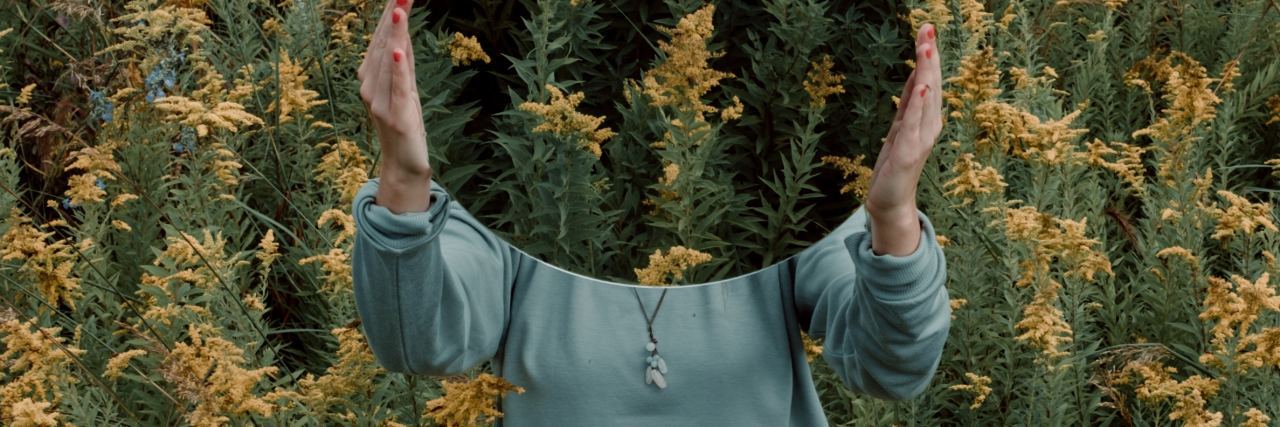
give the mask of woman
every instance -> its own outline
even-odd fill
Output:
[[[393,371],[429,375],[457,375],[491,357],[496,373],[527,391],[502,399],[503,426],[578,425],[657,425],[810,426],[827,424],[813,385],[799,332],[824,338],[823,357],[851,390],[887,399],[905,399],[922,393],[933,377],[950,327],[945,261],[928,217],[916,208],[915,192],[923,166],[941,129],[941,75],[933,25],[923,25],[916,41],[916,68],[905,85],[896,118],[877,160],[866,204],[828,236],[786,260],[748,274],[714,282],[673,287],[646,287],[600,280],[565,271],[527,254],[497,237],[432,181],[407,25],[408,1],[390,0],[359,70],[361,94],[376,127],[384,160],[379,177],[364,184],[352,205],[358,230],[353,259],[356,300],[367,338],[379,363]]]

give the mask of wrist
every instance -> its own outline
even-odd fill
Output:
[[[922,231],[915,205],[913,203],[891,209],[884,209],[872,211],[868,206],[868,226],[871,231],[873,255],[883,255],[906,256],[915,252],[918,248]]]

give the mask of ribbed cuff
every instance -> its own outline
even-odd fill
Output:
[[[432,179],[431,186],[430,205],[426,211],[420,212],[393,213],[387,207],[375,204],[375,197],[380,182],[380,178],[371,178],[359,189],[353,201],[352,210],[358,233],[363,234],[380,249],[395,251],[403,251],[431,241],[443,230],[448,218],[447,210],[452,200],[451,196],[437,183]]]
[[[926,290],[933,276],[938,274],[939,260],[943,255],[940,247],[937,242],[934,228],[927,216],[917,208],[917,214],[922,229],[919,244],[913,253],[903,256],[888,254],[875,254],[872,250],[872,238],[869,217],[865,227],[847,237],[845,243],[852,257],[857,275],[865,281],[877,298],[884,300],[900,300],[909,299]]]

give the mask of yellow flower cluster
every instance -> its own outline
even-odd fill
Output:
[[[198,136],[202,137],[207,136],[211,129],[221,129],[233,132],[238,131],[240,127],[264,123],[261,119],[245,111],[243,106],[238,103],[230,102],[219,102],[211,108],[199,101],[182,96],[166,96],[155,101],[154,106],[157,110],[168,114],[163,120],[181,122],[196,129]]]
[[[56,420],[61,414],[47,410],[60,404],[63,388],[79,382],[76,375],[72,375],[69,369],[75,358],[86,352],[60,335],[61,327],[40,328],[35,317],[23,323],[9,316],[0,316],[9,318],[0,323],[0,343],[5,351],[0,354],[0,376],[6,380],[0,386],[0,420],[25,420],[29,422]]]
[[[255,258],[259,260],[259,274],[264,284],[269,274],[272,263],[280,256],[278,244],[276,241],[273,229],[268,229],[259,242],[259,250],[254,254]]]
[[[324,143],[320,144],[320,148],[328,148],[328,152],[324,154],[314,170],[316,180],[336,190],[340,196],[339,200],[342,205],[349,205],[359,189],[369,178],[369,173],[366,165],[367,159],[355,143],[347,139],[339,139],[335,144]]]
[[[1216,394],[1220,385],[1218,380],[1197,375],[1193,375],[1182,381],[1178,381],[1172,378],[1172,374],[1177,372],[1176,368],[1166,367],[1158,361],[1136,361],[1127,363],[1122,373],[1127,379],[1136,374],[1143,381],[1134,388],[1138,398],[1151,404],[1157,404],[1172,400],[1173,408],[1168,417],[1172,421],[1182,420],[1184,426],[1210,427],[1221,425],[1224,415],[1220,412],[1210,411],[1206,408],[1207,400]]]
[[[222,184],[221,188],[217,188],[219,193],[218,198],[222,200],[234,200],[235,187],[240,183],[240,169],[243,165],[237,161],[238,155],[221,142],[216,142],[210,145],[213,152],[212,161],[209,166],[217,180]]]
[[[175,387],[177,397],[189,404],[195,404],[195,408],[186,414],[186,421],[194,426],[220,426],[228,424],[231,420],[229,416],[244,416],[250,414],[270,416],[275,409],[274,405],[254,394],[254,387],[265,378],[276,373],[279,369],[273,366],[250,370],[245,368],[244,350],[231,341],[221,337],[215,327],[207,324],[188,325],[189,341],[176,343],[165,356],[160,368],[163,378]]]
[[[328,100],[319,100],[319,94],[312,90],[306,89],[305,84],[309,77],[299,63],[291,59],[286,51],[281,51],[279,62],[276,69],[279,85],[279,100],[274,100],[267,108],[267,112],[278,112],[280,117],[279,123],[284,124],[296,118],[303,120],[308,120],[313,117],[305,112],[313,107],[326,104]]]
[[[1163,81],[1163,98],[1168,104],[1162,111],[1162,117],[1148,127],[1133,132],[1132,137],[1149,136],[1157,142],[1158,164],[1158,175],[1166,185],[1174,185],[1188,161],[1189,145],[1200,138],[1194,136],[1194,130],[1204,123],[1212,121],[1216,116],[1216,106],[1222,101],[1210,87],[1215,80],[1209,77],[1204,67],[1198,61],[1184,53],[1175,51],[1161,57],[1158,61],[1151,57],[1138,61],[1125,75],[1126,83],[1151,92],[1151,81]]]
[[[993,15],[985,10],[983,2],[976,0],[961,0],[960,7],[964,20],[961,24],[962,28],[969,32],[969,36],[964,38],[965,42],[965,46],[964,51],[971,51],[977,48],[980,43],[986,40],[987,34],[990,27],[990,22]]]
[[[953,19],[947,0],[925,0],[925,9],[912,9],[909,13],[909,20],[912,30],[912,34],[917,34],[922,26],[926,23],[931,23],[938,28],[945,28]]]
[[[475,61],[490,62],[490,57],[486,54],[475,36],[465,36],[458,32],[454,32],[448,48],[454,66],[463,65],[468,65]]]
[[[1227,200],[1229,204],[1225,209],[1216,205],[1208,207],[1208,212],[1218,220],[1212,237],[1221,240],[1229,239],[1239,234],[1252,235],[1255,229],[1265,229],[1273,232],[1280,231],[1272,220],[1272,207],[1270,203],[1252,203],[1243,197],[1226,190],[1219,190],[1217,194]]]
[[[956,75],[947,79],[948,87],[943,93],[945,102],[952,108],[952,116],[957,117],[961,114],[960,110],[967,105],[975,107],[992,100],[1002,92],[999,85],[1001,73],[996,64],[992,47],[987,47],[982,50],[976,51],[961,58]]]
[[[1087,238],[1085,234],[1087,218],[1083,218],[1079,221],[1057,218],[1052,215],[1038,211],[1034,206],[1024,206],[1020,208],[990,207],[982,211],[989,213],[1003,211],[1003,218],[992,221],[991,226],[1003,222],[1006,236],[1011,240],[1030,244],[1034,259],[1023,262],[1024,272],[1017,285],[1026,286],[1032,283],[1039,277],[1045,277],[1049,271],[1050,264],[1057,260],[1065,262],[1065,275],[1069,277],[1080,277],[1091,282],[1095,281],[1095,275],[1101,271],[1114,276],[1110,261],[1100,249],[1092,249],[1096,245],[1100,245],[1100,240]]]
[[[845,93],[843,82],[846,78],[841,74],[832,74],[834,64],[830,55],[824,54],[821,60],[816,62],[811,62],[807,77],[803,85],[810,98],[810,107],[816,110],[825,107],[827,96]]]
[[[1048,365],[1052,360],[1058,359],[1069,354],[1061,348],[1073,341],[1073,331],[1070,325],[1065,322],[1062,311],[1057,306],[1062,285],[1054,279],[1047,279],[1040,284],[1032,302],[1024,307],[1023,314],[1023,319],[1016,324],[1017,329],[1024,332],[1015,338],[1030,344],[1041,352],[1043,356],[1042,360],[1050,369],[1054,369],[1053,365]]]
[[[75,302],[81,296],[80,281],[72,272],[76,264],[77,252],[87,250],[92,245],[92,241],[87,239],[74,246],[66,239],[50,239],[55,233],[51,231],[42,231],[33,224],[32,220],[21,213],[17,208],[13,208],[8,219],[9,228],[0,238],[0,260],[8,261],[19,260],[23,262],[19,270],[37,284],[40,294],[49,305],[56,307],[63,304],[75,309]]]
[[[374,357],[365,338],[355,325],[334,329],[330,331],[338,340],[337,361],[319,377],[309,374],[298,381],[297,391],[278,388],[264,397],[271,402],[280,399],[301,402],[313,413],[327,413],[329,408],[341,405],[359,392],[366,391],[376,375],[383,371],[375,362]]]
[[[1007,186],[1001,174],[994,168],[982,165],[974,159],[974,153],[964,153],[957,160],[953,169],[956,177],[946,182],[943,187],[948,189],[944,194],[948,196],[963,197],[961,205],[967,205],[974,200],[967,195],[988,194],[1001,194]]]
[[[690,268],[711,261],[712,255],[681,246],[670,247],[665,256],[661,248],[649,256],[649,265],[642,269],[634,269],[640,284],[650,286],[667,286],[683,280],[685,272]]]
[[[604,117],[593,116],[577,112],[576,108],[586,95],[582,92],[576,92],[567,97],[554,85],[546,84],[546,89],[550,95],[550,99],[546,104],[527,101],[518,106],[520,110],[539,116],[543,120],[541,124],[533,128],[533,132],[549,133],[575,139],[580,147],[589,151],[598,159],[602,155],[601,144],[616,134],[609,128],[598,128],[604,122]]]
[[[1199,316],[1202,320],[1215,322],[1212,329],[1215,354],[1201,355],[1202,362],[1221,366],[1223,359],[1235,354],[1242,370],[1246,368],[1259,368],[1265,365],[1275,365],[1280,368],[1280,327],[1265,328],[1257,333],[1250,333],[1250,328],[1265,311],[1280,312],[1280,297],[1269,283],[1269,273],[1262,273],[1255,282],[1236,275],[1230,276],[1230,281],[1215,277],[1208,277],[1209,284],[1203,304],[1204,308]],[[1240,338],[1236,351],[1228,351],[1227,344],[1233,338]],[[1254,350],[1241,351],[1252,345]]]
[[[734,77],[731,73],[723,72],[710,68],[708,60],[721,56],[723,52],[713,53],[707,50],[707,43],[714,29],[712,20],[715,6],[710,3],[700,9],[681,18],[675,28],[659,27],[659,31],[669,36],[671,41],[659,40],[658,45],[665,55],[665,60],[656,67],[645,74],[643,81],[643,89],[652,106],[659,107],[669,106],[678,111],[693,113],[695,120],[695,127],[704,120],[703,113],[715,113],[717,109],[702,102],[701,97],[718,84],[721,79]]]
[[[148,351],[141,349],[133,349],[117,354],[108,360],[107,365],[102,376],[109,379],[117,379],[133,359],[147,355]]]
[[[979,148],[999,149],[1021,158],[1029,160],[1037,160],[1050,165],[1059,165],[1078,158],[1075,152],[1075,139],[1089,132],[1089,129],[1071,128],[1072,123],[1083,111],[1077,110],[1057,120],[1042,121],[1037,116],[1010,104],[996,101],[988,101],[977,106],[973,117],[982,131],[976,142]]]
[[[166,249],[153,261],[153,265],[170,267],[174,273],[163,277],[143,273],[143,282],[160,287],[165,283],[172,280],[190,283],[200,288],[208,290],[219,286],[220,277],[224,277],[234,269],[248,263],[235,257],[228,257],[225,251],[227,241],[220,231],[215,234],[204,228],[200,240],[184,231],[178,236],[170,236],[166,238]]]
[[[860,155],[851,159],[847,157],[827,155],[821,158],[822,162],[836,167],[841,170],[843,179],[848,179],[851,174],[856,178],[849,181],[841,188],[840,193],[844,194],[852,192],[858,200],[865,200],[870,189],[870,185],[874,170],[862,164],[866,155]]]
[[[1140,196],[1145,195],[1145,166],[1141,156],[1152,149],[1152,147],[1141,147],[1120,142],[1112,142],[1113,146],[1119,149],[1119,151],[1108,146],[1099,139],[1095,138],[1092,142],[1087,144],[1087,153],[1081,153],[1079,157],[1090,165],[1101,167],[1114,173],[1127,183],[1130,189],[1135,195]],[[1109,161],[1103,156],[1112,155],[1117,155],[1115,161]]]
[[[1163,259],[1172,256],[1178,257],[1183,259],[1191,266],[1199,266],[1199,258],[1182,246],[1171,246],[1157,252],[1156,256]]]
[[[105,49],[103,54],[119,50],[129,50],[174,39],[187,47],[199,47],[203,42],[202,33],[208,31],[211,21],[202,9],[169,4],[157,6],[158,0],[132,0],[124,7],[131,12],[115,18],[110,21],[118,25],[112,32],[120,36],[120,42]],[[149,57],[147,61],[159,61]]]
[[[312,256],[299,260],[299,265],[308,265],[317,262],[325,273],[323,290],[335,295],[341,292],[351,292],[353,288],[352,267],[349,253],[344,241],[355,235],[354,218],[341,210],[331,209],[323,213],[316,224],[322,228],[332,223],[338,225],[341,229],[333,242],[333,247],[327,253]]]
[[[1267,102],[1267,105],[1271,112],[1271,118],[1264,124],[1268,125],[1275,122],[1280,122],[1280,95],[1276,95],[1269,98]]]
[[[969,382],[968,384],[956,384],[948,387],[949,390],[966,391],[974,395],[974,399],[970,407],[971,410],[975,410],[982,406],[985,401],[993,390],[989,385],[992,381],[991,377],[976,374],[971,372],[966,372],[965,375]]]
[[[120,167],[116,162],[113,155],[116,148],[122,144],[115,140],[111,140],[98,146],[88,146],[71,153],[72,162],[66,169],[83,171],[68,179],[69,187],[65,194],[74,204],[99,203],[103,201],[106,195],[106,191],[98,186],[99,179],[104,182],[116,180],[116,175],[121,173]]]
[[[431,417],[437,425],[458,426],[477,426],[483,423],[492,423],[504,414],[495,408],[497,398],[506,392],[524,393],[524,388],[510,383],[503,378],[486,373],[482,373],[468,381],[456,382],[445,380],[440,381],[445,393],[440,397],[427,402],[425,415]]]
[[[52,404],[49,402],[35,401],[30,398],[26,398],[13,404],[10,410],[11,422],[13,427],[56,427],[58,424],[58,418],[62,415],[56,412],[45,412]]]
[[[823,352],[823,344],[821,339],[814,339],[808,335],[805,331],[801,331],[802,344],[804,348],[807,362],[812,363],[814,359],[822,357]]]
[[[1242,423],[1242,427],[1267,427],[1272,418],[1256,408],[1251,408],[1245,412],[1246,419],[1244,423]]]
[[[29,104],[34,92],[37,87],[37,83],[30,83],[21,89],[18,95],[15,99],[15,104],[20,106],[24,105]]]

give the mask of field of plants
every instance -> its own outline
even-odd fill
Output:
[[[911,64],[912,38],[922,23],[936,24],[944,78],[945,126],[920,182],[919,207],[930,216],[946,254],[954,320],[932,387],[910,401],[885,401],[852,394],[822,361],[820,340],[809,345],[815,378],[831,425],[1280,425],[1280,293],[1275,196],[1280,190],[1280,4],[1275,0],[992,0],[824,1],[418,0],[409,18],[434,178],[471,212],[517,247],[564,268],[599,278],[658,286],[705,282],[750,272],[792,256],[841,223],[859,206]],[[379,145],[359,95],[357,68],[386,2],[368,0],[0,0],[0,425],[473,425],[501,417],[497,398],[519,390],[481,365],[456,378],[389,373],[377,365],[362,335],[352,293],[352,197],[379,169]]]

